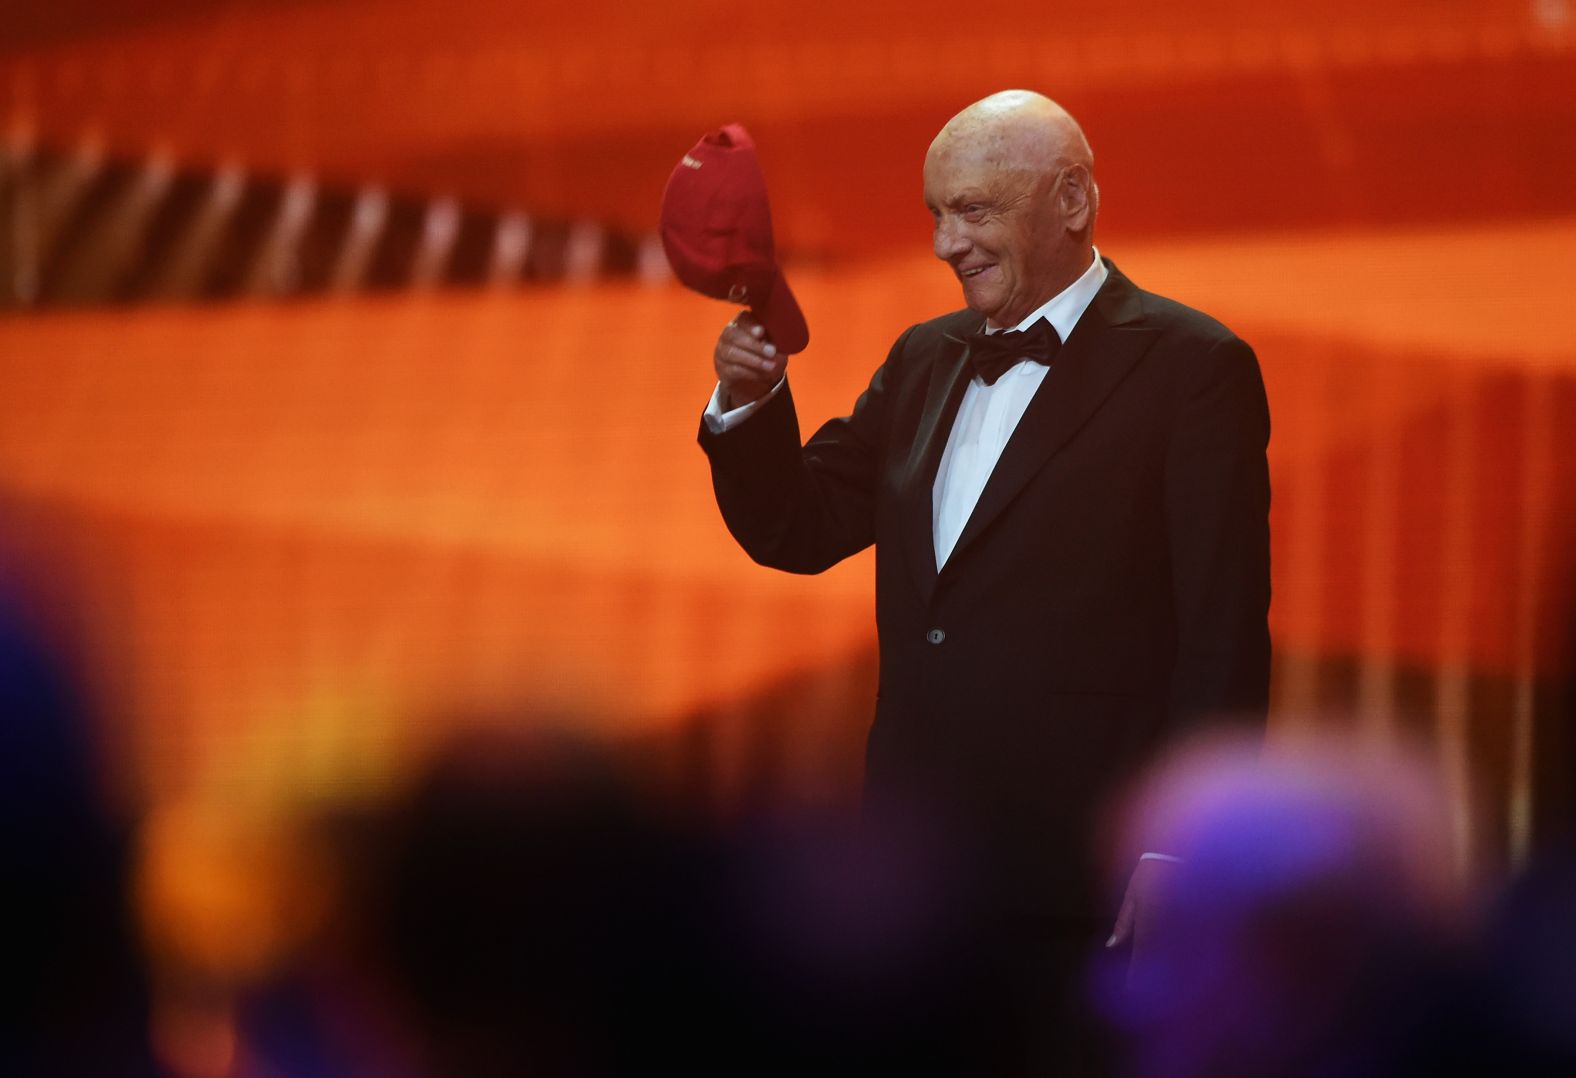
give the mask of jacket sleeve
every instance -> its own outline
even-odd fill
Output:
[[[889,382],[909,334],[902,335],[848,415],[825,423],[802,448],[798,421],[789,384],[747,421],[719,435],[702,424],[698,441],[710,460],[715,497],[730,532],[750,557],[760,564],[794,573],[818,573],[870,545],[874,541],[876,501],[888,422]]]
[[[1270,493],[1266,452],[1269,435],[1269,414],[1261,373],[1254,352],[1234,335],[1216,343],[1185,375],[1167,454],[1165,495],[1177,647],[1169,704],[1173,720],[1184,725],[1206,719],[1231,719],[1262,726],[1268,709],[1270,648],[1267,618],[1270,599],[1268,514]]]

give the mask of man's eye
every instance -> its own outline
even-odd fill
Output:
[[[964,206],[961,211],[963,216],[971,222],[980,220],[985,215],[986,207],[982,204],[972,203]]]

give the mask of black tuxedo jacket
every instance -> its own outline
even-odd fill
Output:
[[[849,416],[825,423],[802,448],[793,401],[786,386],[754,416],[724,435],[701,431],[718,501],[730,531],[756,562],[791,572],[815,573],[874,542],[881,681],[867,751],[867,794],[914,803],[984,855],[983,872],[1025,911],[1058,915],[1097,915],[1105,908],[1092,885],[1091,841],[1097,810],[1114,785],[1186,726],[1208,716],[1263,722],[1269,689],[1268,412],[1259,366],[1250,347],[1209,316],[1137,288],[1108,262],[1109,277],[1062,348],[1007,445],[943,570],[935,569],[931,487],[970,372],[961,335],[981,328],[981,316],[962,310],[910,328],[899,338]]]

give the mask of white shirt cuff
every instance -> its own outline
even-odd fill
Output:
[[[778,393],[787,380],[784,376],[768,393],[754,401],[725,412],[721,408],[722,386],[718,383],[703,414],[703,420],[708,430],[714,434],[722,434],[734,428],[754,414]]]

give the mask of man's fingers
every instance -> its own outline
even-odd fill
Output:
[[[729,328],[737,328],[747,334],[753,333],[758,336],[764,335],[764,330],[752,311],[743,308],[729,323]]]
[[[766,337],[764,329],[746,310],[725,327],[718,339],[714,359],[719,378],[726,382],[741,378],[752,379],[776,378],[780,376],[786,357],[780,355],[775,347]]]
[[[729,381],[739,378],[754,379],[774,379],[780,376],[782,365],[780,360],[771,360],[745,353],[735,353],[731,351],[719,355],[716,370],[720,380]]]
[[[774,351],[769,353],[735,345],[726,345],[721,360],[764,372],[769,372],[780,365]]]
[[[777,349],[765,336],[764,328],[752,323],[735,322],[729,324],[724,330],[719,340],[719,347],[731,347],[747,353],[770,359],[777,357]]]
[[[747,329],[751,340],[760,343],[761,351],[768,357],[774,357],[776,353],[775,345],[766,339],[766,333],[764,327],[758,324],[753,324]]]

